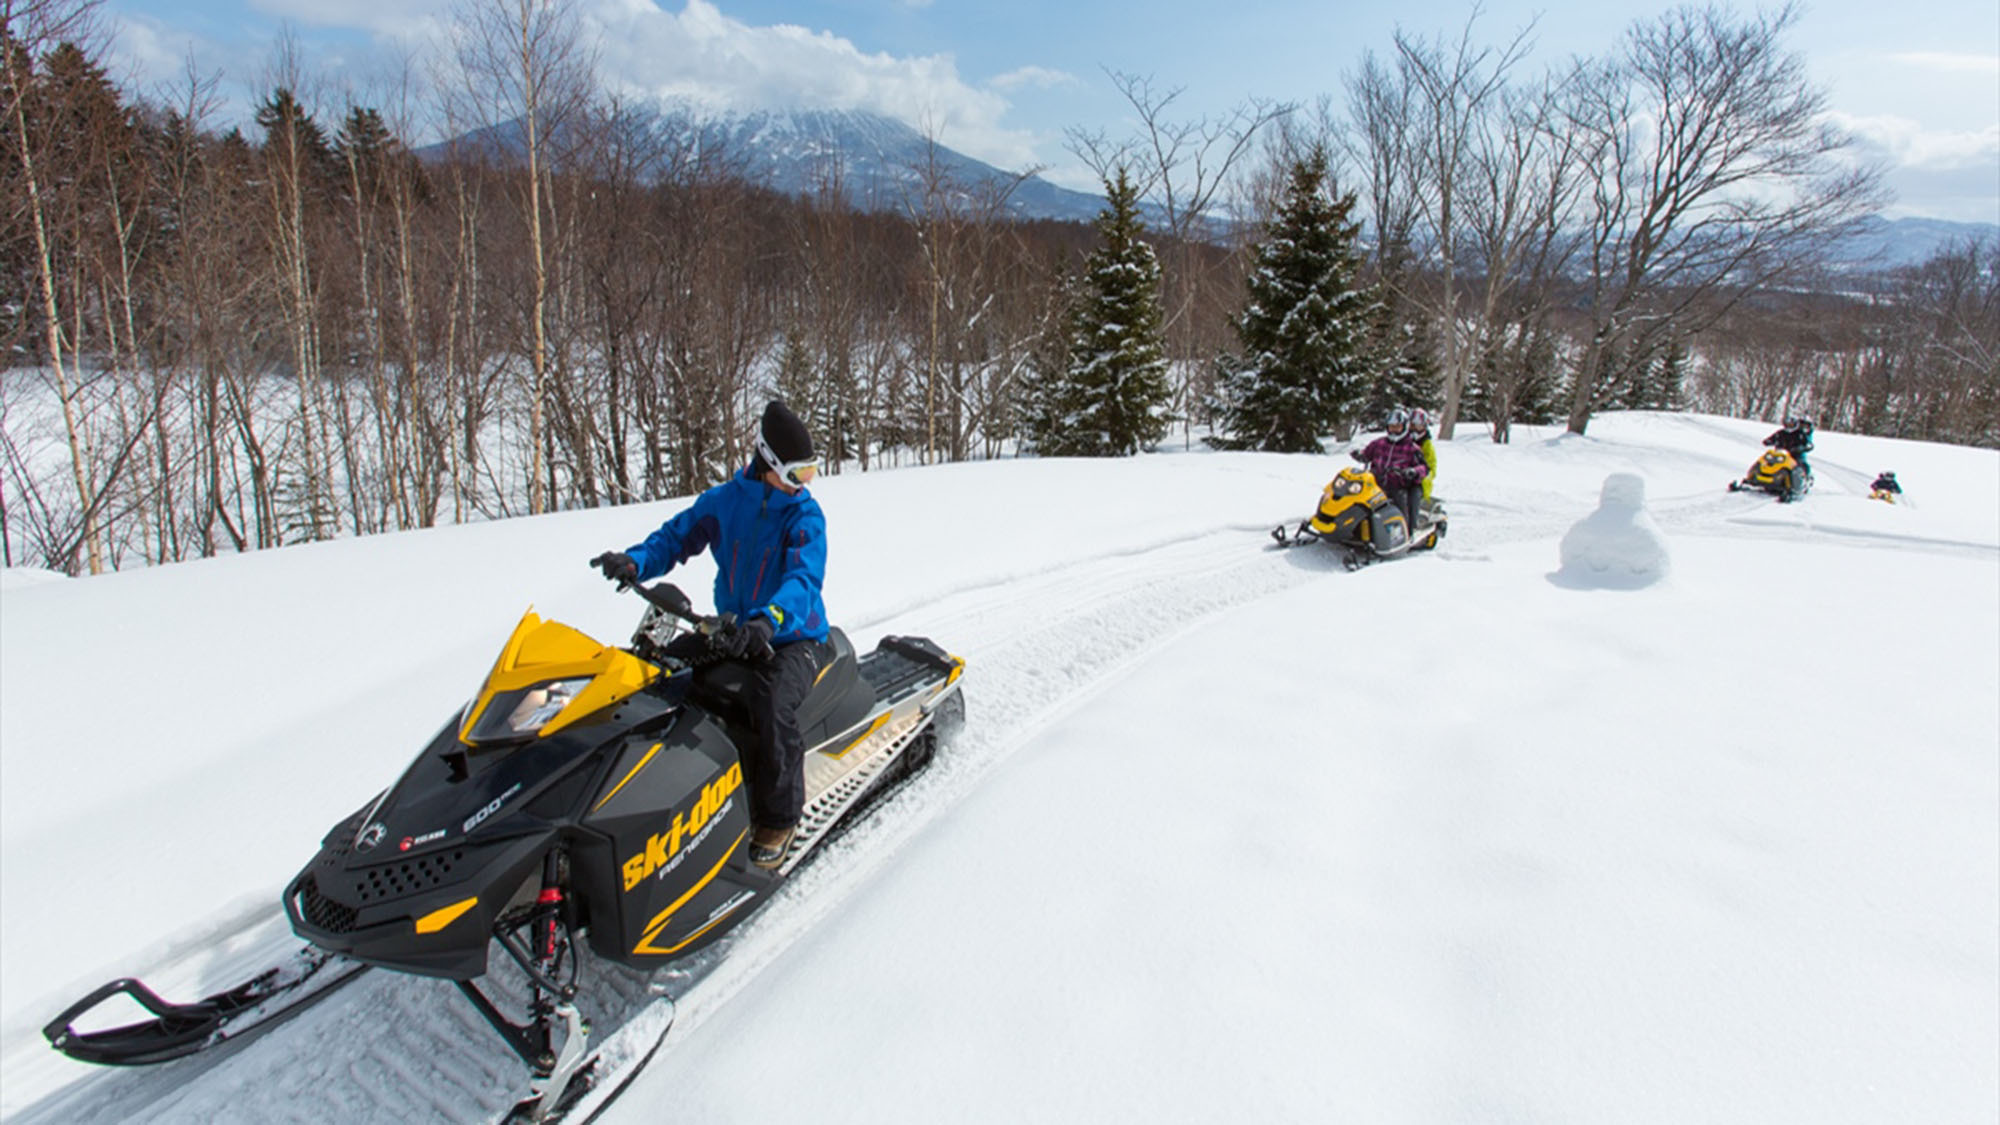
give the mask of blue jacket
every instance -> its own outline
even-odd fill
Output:
[[[752,477],[748,468],[702,493],[690,507],[670,519],[644,541],[628,550],[643,580],[658,577],[706,548],[717,562],[713,602],[718,613],[734,613],[741,621],[760,613],[773,623],[772,644],[827,639],[828,624],[821,594],[826,562],[825,522],[821,509],[806,489],[791,496]]]

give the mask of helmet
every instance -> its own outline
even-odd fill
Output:
[[[1402,407],[1395,407],[1388,413],[1384,425],[1386,432],[1393,437],[1401,437],[1410,430],[1410,412]]]
[[[1879,474],[1882,479],[1886,479],[1892,481],[1896,479],[1895,473],[1893,471],[1885,470]]]
[[[1809,434],[1813,432],[1815,428],[1814,422],[1808,418],[1802,417],[1796,420],[1798,428],[1804,433]]]
[[[1430,417],[1425,409],[1415,408],[1410,411],[1409,426],[1412,432],[1418,434],[1428,433],[1430,426]]]

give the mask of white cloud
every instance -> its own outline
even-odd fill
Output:
[[[902,56],[863,52],[846,38],[793,25],[751,26],[728,16],[709,0],[687,0],[679,13],[666,12],[652,0],[598,0],[585,17],[602,30],[601,78],[608,87],[628,93],[688,97],[718,108],[741,109],[797,107],[868,110],[935,132],[943,144],[1006,169],[1034,164],[1033,136],[1000,123],[1011,104],[997,93],[968,85],[959,75],[952,55]]]
[[[1082,84],[1079,78],[1066,72],[1033,65],[1028,65],[995,77],[988,82],[991,87],[1005,91],[1011,91],[1025,86],[1040,89],[1045,89]]]
[[[1935,171],[1951,170],[1992,164],[2000,160],[2000,123],[1979,130],[1957,131],[1927,129],[1913,119],[1892,115],[1856,115],[1834,112],[1828,116],[1836,124],[1853,135],[1861,145],[1875,152],[1896,166]]]

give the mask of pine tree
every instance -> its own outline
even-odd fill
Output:
[[[1371,328],[1371,349],[1374,354],[1374,377],[1367,386],[1360,417],[1365,425],[1374,425],[1396,406],[1421,407],[1434,412],[1439,404],[1438,346],[1429,319],[1407,301],[1385,295],[1378,304]]]
[[[1014,427],[1024,452],[1045,452],[1052,442],[1059,443],[1064,421],[1071,411],[1064,388],[1069,348],[1070,310],[1079,300],[1078,277],[1065,265],[1052,286],[1029,351],[1022,387],[1015,401]]]
[[[1319,452],[1321,434],[1345,432],[1357,414],[1370,371],[1367,341],[1375,302],[1371,291],[1360,283],[1359,223],[1352,218],[1355,196],[1329,193],[1326,152],[1318,148],[1293,164],[1283,203],[1255,251],[1246,307],[1235,322],[1242,353],[1221,372],[1216,401],[1224,436],[1214,442],[1221,447],[1292,452]]]
[[[1172,421],[1165,409],[1170,398],[1159,295],[1160,270],[1152,247],[1143,240],[1136,191],[1122,167],[1105,186],[1110,204],[1095,222],[1103,242],[1089,257],[1077,300],[1071,306],[1066,364],[1060,378],[1042,389],[1038,408],[1046,414],[1036,445],[1047,455],[1122,456],[1159,442]]]

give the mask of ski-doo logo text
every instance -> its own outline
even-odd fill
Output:
[[[692,806],[681,812],[675,812],[669,831],[650,836],[644,850],[628,858],[622,865],[625,891],[629,892],[656,871],[668,865],[686,843],[695,839],[726,804],[742,783],[741,766],[739,762],[706,786]]]
[[[462,827],[464,832],[468,833],[498,810],[507,800],[522,788],[521,783],[517,783],[478,811],[465,821]]]
[[[447,833],[442,828],[422,835],[413,837],[407,836],[402,839],[399,845],[399,850],[408,851],[413,847],[434,841],[443,837]]]

